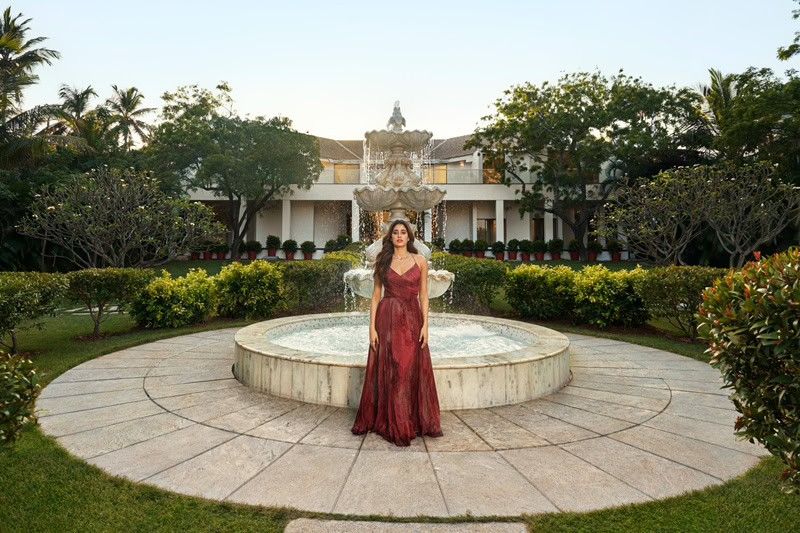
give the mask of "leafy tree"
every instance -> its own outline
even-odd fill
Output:
[[[495,102],[496,114],[483,118],[488,123],[476,131],[465,146],[480,149],[490,164],[500,171],[501,181],[507,185],[520,185],[521,213],[542,210],[558,216],[573,232],[579,244],[582,257],[586,256],[584,241],[590,221],[621,183],[625,174],[632,178],[647,174],[660,166],[659,160],[671,161],[685,157],[686,145],[701,122],[696,110],[696,96],[690,91],[673,88],[657,89],[637,78],[631,78],[621,73],[608,80],[599,73],[566,74],[555,85],[545,82],[540,87],[527,83],[507,90],[504,97]],[[531,184],[526,176],[528,172],[538,174]]]
[[[795,37],[792,44],[787,47],[780,47],[778,50],[777,57],[781,60],[787,60],[800,52],[800,32],[796,32]],[[796,9],[792,11],[792,18],[796,20],[796,19],[800,18],[800,9]],[[800,0],[794,0],[799,3],[800,3]]]
[[[227,107],[232,103],[229,87],[223,83],[217,87],[217,94],[195,86],[179,88],[175,93],[166,93],[163,97],[162,123],[157,127],[147,148],[154,168],[159,175],[190,188],[211,191],[216,197],[228,200],[227,222],[233,236],[231,247],[233,254],[237,253],[251,223],[270,200],[290,194],[292,185],[308,189],[322,170],[317,139],[293,130],[290,120],[284,117],[245,119],[238,117]]]
[[[116,138],[122,138],[124,151],[130,151],[133,144],[134,135],[138,136],[143,142],[148,140],[150,126],[140,118],[156,109],[142,107],[143,96],[136,87],[121,89],[113,84],[114,95],[105,102],[111,114],[110,121],[113,125],[110,133]]]
[[[219,236],[225,229],[213,220],[213,212],[200,203],[169,197],[159,190],[157,179],[130,170],[120,171],[102,168],[87,175],[74,176],[56,187],[43,190],[32,203],[30,215],[22,220],[18,231],[22,234],[51,243],[49,255],[62,258],[81,268],[124,267],[147,267],[161,264],[200,247],[210,238]]]

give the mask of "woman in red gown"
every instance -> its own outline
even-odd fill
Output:
[[[434,437],[441,436],[439,406],[428,343],[427,259],[417,253],[410,225],[400,219],[392,223],[383,239],[383,247],[376,260],[374,270],[374,286],[370,309],[370,345],[361,400],[352,432],[358,435],[372,431],[399,446],[408,446],[413,438],[423,435]],[[381,299],[382,286],[385,290]]]

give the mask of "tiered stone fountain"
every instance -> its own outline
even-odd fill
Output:
[[[569,379],[569,340],[562,334],[536,325],[491,317],[440,313],[429,313],[430,350],[441,410],[491,407],[528,401],[547,395],[563,387]],[[369,314],[362,313],[336,313],[283,318],[254,324],[237,331],[235,338],[234,374],[238,380],[254,389],[278,396],[318,404],[356,408],[360,399],[368,350]],[[405,122],[397,103],[386,130],[366,132],[371,150],[385,152],[385,167],[373,182],[354,189],[357,204],[367,211],[390,211],[389,220],[381,227],[384,233],[393,220],[406,218],[407,210],[426,211],[442,201],[446,193],[443,187],[423,184],[421,177],[413,172],[411,156],[422,149],[433,135],[426,131],[404,131]],[[366,248],[366,266],[346,272],[345,280],[356,294],[370,299],[373,289],[372,267],[382,246],[380,238]],[[439,297],[452,285],[454,274],[429,268],[428,298]],[[431,251],[422,241],[415,240],[419,252],[429,259]]]
[[[446,190],[440,186],[423,184],[421,176],[413,172],[411,154],[420,152],[432,137],[432,133],[418,130],[404,131],[406,122],[400,111],[399,102],[395,102],[394,110],[385,130],[373,130],[364,134],[372,151],[388,153],[384,161],[385,168],[375,179],[375,183],[357,187],[354,191],[356,202],[363,210],[377,212],[390,211],[389,220],[380,228],[384,234],[394,220],[406,220],[415,232],[416,226],[411,223],[406,214],[408,210],[425,211],[438,205],[445,198]],[[365,267],[351,270],[345,274],[345,280],[355,294],[367,298],[371,297],[373,289],[373,265],[382,247],[382,237],[367,247],[365,255],[366,263]],[[431,249],[419,239],[414,242],[418,252],[429,260],[428,281],[428,297],[435,298],[442,296],[452,284],[455,275],[445,270],[433,270],[430,264]]]

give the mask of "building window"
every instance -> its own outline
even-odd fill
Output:
[[[447,164],[436,164],[429,167],[425,167],[422,169],[423,175],[423,180],[425,183],[440,184],[447,184]]]
[[[345,184],[356,184],[360,182],[359,175],[360,177],[359,164],[334,164],[334,183]]]
[[[477,219],[477,240],[483,240],[489,244],[496,242],[496,219]]]

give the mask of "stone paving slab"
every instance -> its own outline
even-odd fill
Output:
[[[527,527],[524,523],[502,522],[468,523],[448,524],[426,523],[393,523],[369,521],[345,521],[310,519],[302,518],[293,520],[288,524],[284,531],[286,533],[527,533]]]
[[[310,511],[405,516],[517,516],[522,513],[582,511],[658,499],[720,483],[745,472],[767,453],[762,447],[737,440],[732,430],[737,415],[717,372],[706,364],[669,353],[610,340],[570,334],[573,381],[559,392],[535,401],[487,409],[441,412],[443,438],[415,438],[408,447],[397,447],[375,434],[352,435],[355,410],[310,404],[256,393],[231,377],[234,330],[198,333],[139,346],[100,357],[65,372],[45,388],[37,404],[42,429],[72,453],[109,472],[177,492],[233,502],[273,506],[288,506]],[[524,531],[523,523],[429,524],[316,521],[293,521],[288,531]]]

